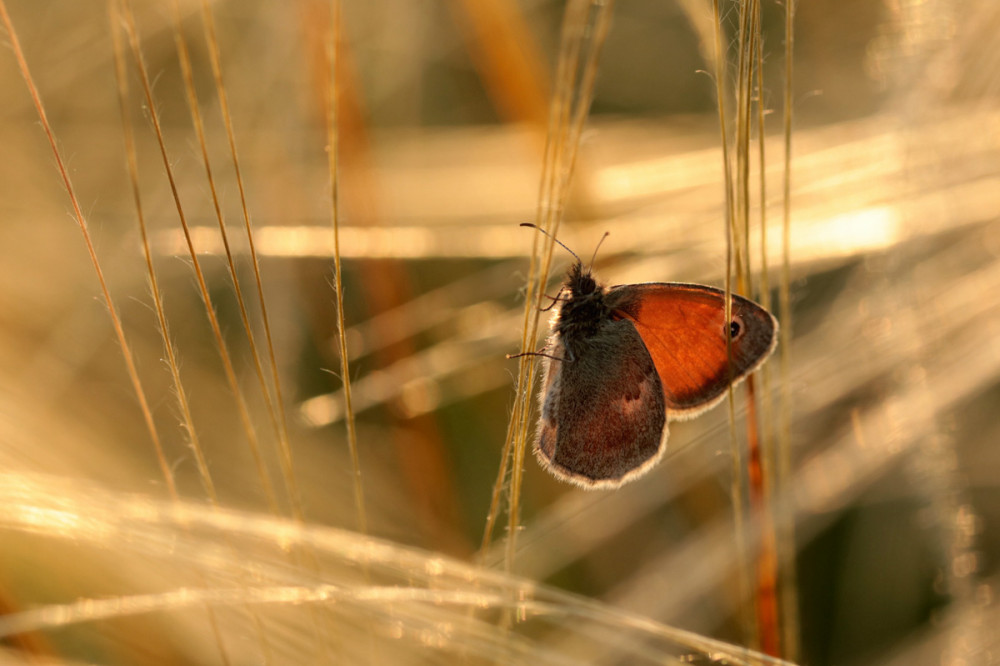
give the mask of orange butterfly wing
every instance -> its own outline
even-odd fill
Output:
[[[638,331],[651,356],[662,383],[667,411],[672,419],[691,417],[712,406],[722,399],[731,381],[737,382],[758,367],[776,346],[778,323],[771,314],[751,301],[732,294],[732,325],[725,321],[725,293],[721,290],[701,285],[674,283],[647,283],[613,287],[607,292],[606,303],[613,311],[613,318],[630,320]],[[730,367],[725,336],[733,327],[738,329],[731,346],[732,367]]]

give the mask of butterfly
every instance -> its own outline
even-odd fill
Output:
[[[731,295],[730,319],[725,319],[725,291],[708,286],[682,283],[643,283],[607,287],[600,284],[571,250],[576,260],[553,304],[558,305],[545,351],[538,353],[543,362],[543,386],[539,424],[534,452],[542,467],[559,479],[588,488],[615,488],[644,474],[658,462],[666,448],[668,421],[692,418],[722,401],[729,386],[744,378],[762,364],[776,347],[778,322],[766,309],[743,297]]]

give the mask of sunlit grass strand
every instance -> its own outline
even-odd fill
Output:
[[[792,148],[794,48],[794,22],[795,0],[784,0],[784,75],[782,91],[782,123],[783,143],[781,268],[779,290],[779,314],[781,321],[779,362],[780,386],[778,416],[776,480],[776,491],[781,492],[792,485],[791,440],[791,401],[790,366],[793,323],[791,309],[791,166]],[[783,653],[789,660],[798,661],[800,651],[795,526],[793,521],[779,519],[777,526],[778,567],[781,573],[780,582],[782,637]]]
[[[75,219],[82,233],[89,257],[98,279],[103,299],[107,308],[118,343],[121,348],[130,380],[137,397],[146,427],[150,435],[159,467],[170,496],[175,499],[179,498],[173,473],[167,462],[146,394],[141,382],[131,348],[127,341],[122,323],[113,301],[91,237],[88,226],[53,131],[47,117],[40,95],[32,77],[15,29],[8,13],[5,1],[0,0],[0,16],[7,31],[19,70],[26,84],[33,103],[56,162],[57,168],[71,203]]]
[[[325,54],[329,75],[326,79],[326,125],[329,185],[330,190],[329,209],[334,241],[334,287],[336,294],[336,318],[338,347],[340,360],[340,377],[342,382],[345,407],[345,422],[352,473],[352,484],[359,530],[365,534],[368,529],[364,500],[361,469],[352,397],[344,308],[344,290],[340,252],[339,159],[338,95],[339,91],[338,58],[341,23],[340,3],[336,0],[331,0],[329,7],[330,14]]]
[[[180,198],[166,146],[148,73],[143,56],[130,0],[124,0],[122,5],[126,31],[140,78],[150,121],[152,125],[180,224],[183,230],[198,287],[212,331],[213,337],[222,362],[225,376],[235,400],[239,416],[268,506],[273,513],[279,512],[276,494],[261,453],[257,435],[224,338],[209,292],[200,260],[192,242],[189,227]]]
[[[284,399],[262,279],[259,258],[257,254],[244,181],[240,164],[230,108],[222,70],[221,57],[212,10],[207,0],[201,0],[202,20],[212,73],[232,163],[248,246],[248,253],[253,274],[274,393],[273,401],[270,397],[262,370],[258,372],[267,407],[272,420],[276,417],[277,438],[280,460],[287,490],[294,514],[301,520],[305,519],[301,493],[295,474]],[[261,365],[255,341],[248,326],[247,330],[255,367]],[[237,292],[242,315],[245,310],[241,292]],[[234,283],[239,290],[235,269],[231,269]],[[213,187],[213,201],[218,201]],[[227,259],[232,263],[227,246]]]

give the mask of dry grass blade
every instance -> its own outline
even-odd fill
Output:
[[[131,348],[127,341],[122,323],[113,301],[91,237],[87,222],[75,192],[64,161],[46,114],[42,101],[32,77],[15,29],[11,21],[5,2],[0,0],[0,14],[9,37],[20,72],[24,79],[56,162],[57,168],[73,209],[75,219],[80,229],[106,305],[118,343],[122,351],[131,383],[139,401],[141,411],[153,444],[159,466],[171,498],[177,499],[178,495],[172,471],[167,463],[160,438],[136,367]]]
[[[782,377],[778,406],[778,426],[775,451],[775,475],[776,493],[785,493],[792,483],[791,422],[792,409],[789,376],[793,325],[791,302],[791,202],[792,156],[794,19],[796,0],[784,0],[784,73],[782,91],[782,130],[783,142],[781,264],[779,291],[779,313],[782,322],[779,371]],[[784,653],[792,662],[799,659],[800,628],[799,623],[797,581],[795,558],[795,534],[793,521],[780,519],[777,523],[776,543],[781,580],[779,584]]]
[[[270,415],[277,414],[278,442],[283,472],[293,508],[299,518],[304,518],[301,495],[295,477],[288,426],[281,380],[261,274],[259,258],[255,248],[254,235],[238,153],[228,97],[223,79],[221,60],[213,15],[208,0],[201,0],[202,20],[209,52],[211,67],[219,102],[240,200],[240,205],[255,284],[274,391],[274,402],[269,399],[265,380],[260,380],[266,397]],[[258,355],[254,349],[253,353],[255,365],[259,365]],[[250,337],[251,346],[255,345]]]
[[[241,322],[247,338],[251,360],[260,388],[267,414],[275,433],[287,496],[293,513],[300,520],[304,519],[301,499],[295,478],[287,429],[281,407],[276,405],[265,377],[259,348],[254,333],[230,244],[229,235],[224,218],[215,176],[210,160],[204,123],[196,90],[189,48],[183,34],[181,7],[178,0],[173,0],[174,39],[184,80],[184,88],[205,172],[206,182],[208,186],[230,277],[236,299]],[[246,226],[249,252],[253,265],[257,267],[252,234],[248,221],[250,215],[245,210],[244,217]],[[259,270],[255,270],[259,302],[263,305],[263,294]],[[272,379],[276,377],[275,364],[271,350]],[[221,88],[221,74],[216,77],[217,90]],[[210,52],[217,53],[217,45],[210,45]],[[266,317],[266,308],[262,306],[261,316]]]
[[[233,161],[233,173],[236,177],[236,186],[240,196],[240,210],[243,215],[243,224],[247,237],[247,246],[257,291],[257,303],[260,308],[260,317],[264,330],[264,340],[267,345],[267,358],[271,371],[271,380],[274,384],[274,396],[279,428],[278,443],[281,448],[281,459],[285,475],[296,510],[302,514],[301,499],[295,480],[295,473],[292,463],[291,441],[288,435],[288,420],[285,410],[285,399],[281,389],[281,377],[278,371],[278,360],[274,350],[274,337],[271,333],[271,319],[267,312],[267,301],[264,297],[264,286],[260,271],[260,261],[255,247],[253,226],[250,222],[250,212],[236,144],[236,138],[233,128],[232,115],[229,110],[229,99],[222,76],[222,66],[212,9],[207,0],[201,0],[202,22],[205,28],[205,42],[208,47],[216,93],[219,97],[219,105],[229,145],[229,153]]]
[[[521,345],[522,352],[534,351],[555,238],[569,197],[570,186],[576,165],[577,150],[592,98],[598,58],[612,17],[613,3],[592,3],[582,0],[567,5],[564,16],[560,53],[540,185],[536,226],[549,236],[542,258],[538,260],[539,238],[535,236],[526,292]],[[481,549],[485,550],[490,544],[494,525],[499,515],[501,495],[506,487],[508,500],[507,549],[505,565],[509,571],[513,568],[520,517],[519,508],[523,467],[532,411],[530,407],[537,358],[529,354],[520,357],[518,367],[517,392],[501,458],[501,468],[495,483]]]
[[[731,301],[728,295],[733,291],[733,273],[734,267],[739,285],[745,277],[742,271],[741,249],[738,214],[741,210],[738,181],[733,175],[734,169],[731,156],[728,109],[729,88],[727,43],[719,0],[712,0],[715,54],[714,69],[717,109],[722,147],[726,251],[724,288],[726,293],[724,320],[729,321],[731,314]],[[746,497],[744,478],[745,466],[741,444],[737,441],[735,428],[731,426],[729,439],[730,457],[730,498],[733,515],[735,548],[741,565],[737,570],[737,581],[741,599],[750,600],[749,562],[745,536],[744,518]],[[747,9],[745,4],[740,7],[739,73],[737,78],[738,92],[736,103],[737,129],[736,142],[737,154],[737,170],[742,164],[738,157],[741,153],[740,131],[741,127],[744,75],[742,55],[745,47],[745,23]],[[729,386],[727,405],[730,425],[735,423],[734,390]],[[741,615],[741,624],[749,628],[749,611],[745,609]],[[727,356],[732,357],[731,344],[727,336]],[[754,634],[748,629],[743,630],[748,639]]]
[[[17,93],[30,63],[29,95],[10,94],[0,124],[0,485],[0,661],[19,664],[348,663],[402,666],[787,663],[754,652],[740,619],[754,592],[737,589],[740,572],[775,536],[777,587],[782,658],[810,664],[986,663],[996,650],[1000,461],[996,407],[1000,389],[1000,151],[997,103],[1000,7],[988,0],[912,3],[759,3],[719,0],[718,44],[711,0],[614,4],[614,23],[603,33],[608,3],[586,2],[563,3],[341,3],[336,74],[329,57],[330,0],[303,3],[179,1],[130,0],[136,28],[91,4],[3,0],[8,48],[0,50],[0,86]],[[779,310],[783,367],[732,398],[735,420],[761,429],[752,501],[734,526],[727,410],[672,424],[665,456],[648,474],[609,493],[561,485],[525,454],[532,427],[531,374],[504,355],[536,349],[545,325],[534,309],[571,258],[519,224],[531,220],[587,259],[606,231],[593,271],[608,285],[662,280],[726,286],[726,234],[733,234],[731,289],[743,282]],[[281,510],[276,516],[265,499],[215,331],[220,329]],[[551,125],[540,174],[538,126],[508,122],[537,114],[539,79],[528,72],[555,71]],[[291,463],[305,521],[285,494]],[[194,252],[219,328],[208,320]],[[473,560],[488,513],[487,548]],[[243,314],[232,273],[242,277]]]
[[[199,290],[225,372],[228,383],[237,405],[240,421],[256,466],[259,481],[269,507],[276,514],[279,509],[274,487],[262,456],[257,434],[224,337],[202,267],[190,235],[187,219],[182,206],[172,166],[167,153],[165,141],[139,39],[129,0],[124,0],[123,14],[130,45],[137,65],[145,98],[165,171],[180,224],[183,229]]]
[[[735,664],[781,664],[785,662],[672,627],[533,582],[441,557],[430,570],[425,553],[373,538],[359,538],[356,532],[302,525],[296,521],[226,510],[207,512],[197,504],[155,503],[144,497],[108,493],[86,485],[67,486],[57,479],[19,475],[15,480],[0,475],[0,525],[11,530],[55,529],[64,539],[83,539],[99,545],[129,534],[123,558],[162,558],[161,538],[182,524],[186,529],[176,532],[185,566],[212,574],[224,581],[235,574],[228,561],[220,561],[213,539],[221,532],[238,541],[243,551],[254,555],[239,568],[262,574],[273,583],[256,585],[226,585],[200,589],[181,588],[154,594],[133,594],[50,606],[0,617],[0,637],[35,628],[59,629],[79,624],[154,614],[183,617],[190,608],[207,604],[220,611],[249,604],[261,611],[290,605],[329,608],[343,625],[377,626],[387,622],[402,629],[404,637],[421,635],[436,638],[431,647],[449,661],[463,656],[501,664],[531,663],[566,666],[579,662],[598,641],[613,647],[612,655],[636,664],[683,663],[686,658],[703,658]],[[275,538],[291,547],[321,554],[324,570],[341,573],[364,562],[372,581],[331,583],[284,566],[273,545]],[[523,619],[513,631],[465,612],[471,608],[514,613]],[[279,658],[292,662],[305,656],[302,634],[285,632]],[[384,642],[386,663],[412,663],[412,645]],[[578,638],[579,645],[546,644],[545,634],[567,628]],[[48,497],[44,507],[25,503],[27,497]],[[46,493],[53,481],[62,487],[60,493]],[[464,637],[462,641],[447,640],[455,632]],[[363,653],[345,652],[350,657],[363,659]],[[469,579],[478,583],[470,590]]]
[[[355,427],[346,337],[346,327],[344,311],[344,291],[340,253],[340,225],[338,161],[339,133],[337,108],[338,104],[338,54],[341,26],[340,3],[335,1],[330,4],[330,20],[326,56],[329,76],[326,80],[326,121],[328,165],[330,196],[330,218],[333,230],[334,246],[334,285],[337,308],[336,319],[340,361],[340,376],[343,383],[344,413],[351,462],[354,494],[359,530],[363,533],[367,532],[367,521],[364,504],[357,436]]]
[[[125,56],[119,29],[121,17],[117,0],[109,0],[108,9],[112,39],[114,47],[115,66],[128,170],[147,269],[151,293],[166,357],[183,422],[183,428],[196,461],[200,479],[209,502],[217,510],[220,506],[218,495],[194,421],[189,398],[180,374],[180,364],[173,340],[171,339],[161,290],[154,265],[141,195],[134,134],[128,108],[129,99]],[[271,663],[271,656],[265,629],[256,613],[248,609],[265,663]],[[225,664],[230,663],[214,611],[208,606],[209,620],[219,648],[220,657]],[[202,585],[208,585],[203,578]]]

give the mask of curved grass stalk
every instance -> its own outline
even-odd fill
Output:
[[[614,2],[579,1],[568,4],[564,16],[561,45],[540,186],[536,224],[550,235],[542,256],[538,260],[539,238],[535,237],[525,294],[524,324],[522,328],[522,351],[532,351],[535,347],[541,315],[542,294],[549,275],[554,241],[569,197],[569,187],[575,169],[580,136],[589,111],[596,79],[597,61],[610,24]],[[483,552],[490,545],[493,529],[499,515],[500,499],[506,486],[508,501],[508,521],[505,569],[512,570],[516,552],[522,476],[530,422],[532,389],[536,368],[536,357],[528,355],[519,359],[515,402],[501,457],[501,466],[493,491],[482,544]]]
[[[215,510],[219,509],[220,505],[217,493],[194,422],[188,397],[180,373],[180,367],[175,346],[170,336],[162,295],[153,261],[148,232],[140,192],[134,133],[127,106],[128,92],[125,65],[124,50],[118,28],[120,14],[116,0],[108,0],[110,27],[114,49],[115,71],[117,80],[127,164],[151,294],[162,340],[189,447],[194,455],[201,482],[210,503]],[[248,612],[254,627],[265,663],[271,663],[271,653],[265,630],[258,614],[249,608]],[[219,648],[220,656],[225,664],[230,663],[214,611],[211,606],[206,606],[212,631]],[[204,576],[200,576],[205,586]]]
[[[178,0],[173,0],[172,5],[174,24],[174,39],[181,68],[185,91],[193,125],[195,131],[223,247],[228,271],[232,282],[242,325],[247,337],[252,363],[261,391],[267,413],[279,445],[279,459],[282,463],[286,489],[293,513],[299,520],[303,519],[302,504],[299,495],[291,462],[286,429],[279,425],[279,417],[264,374],[260,351],[252,327],[230,245],[229,236],[222,211],[214,174],[209,157],[205,129],[195,85],[190,55],[181,26],[182,17]],[[248,234],[251,238],[249,248],[256,267],[256,258],[248,225]],[[257,271],[257,286],[261,285]]]
[[[259,261],[256,249],[243,178],[238,155],[228,97],[222,74],[221,58],[213,15],[208,0],[201,0],[202,20],[210,62],[231,157],[248,245],[248,252],[253,272],[271,377],[274,389],[273,401],[266,387],[254,338],[247,323],[243,301],[227,247],[227,255],[249,340],[257,373],[261,384],[270,418],[275,426],[283,475],[294,515],[300,520],[304,520],[301,494],[295,476],[283,392],[263,286]],[[213,187],[213,200],[218,208],[217,198]],[[209,165],[206,156],[206,170]]]
[[[272,483],[261,453],[256,431],[252,422],[247,404],[238,381],[232,359],[226,346],[198,256],[193,244],[188,223],[180,199],[171,164],[168,155],[147,69],[140,45],[130,0],[123,0],[123,11],[125,27],[141,80],[143,92],[180,223],[184,233],[199,292],[204,304],[215,342],[221,358],[226,379],[235,398],[240,419],[267,503],[272,513],[278,514],[278,504]]]
[[[54,156],[59,173],[72,205],[74,217],[82,233],[89,257],[96,273],[104,302],[107,308],[117,340],[122,351],[129,377],[140,404],[140,409],[155,450],[156,458],[171,498],[175,500],[179,499],[173,473],[166,459],[144,388],[139,377],[132,350],[126,339],[122,322],[113,301],[90,234],[87,222],[74,189],[64,160],[47,117],[43,103],[33,79],[4,0],[0,0],[0,17],[7,31],[19,70],[24,79],[41,124]]]

